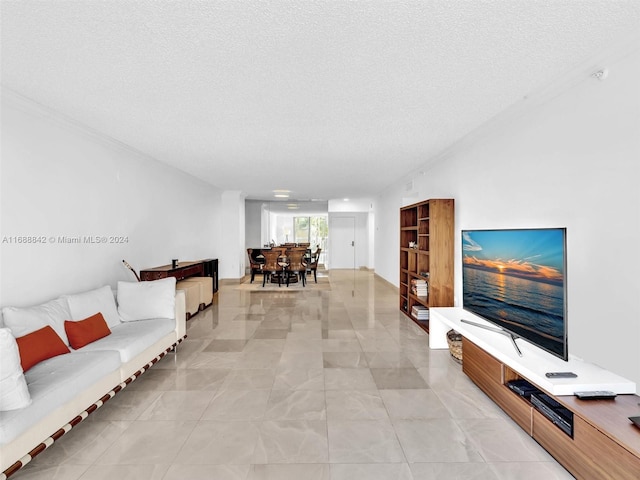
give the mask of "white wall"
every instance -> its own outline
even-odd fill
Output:
[[[223,191],[222,196],[220,210],[222,229],[220,233],[221,243],[220,245],[221,255],[225,262],[219,262],[219,275],[221,279],[239,280],[244,276],[245,272],[246,257],[245,236],[245,198],[241,191]]]
[[[371,269],[375,269],[375,231],[376,227],[375,220],[375,214],[373,210],[373,202],[371,205],[372,211],[368,213],[367,226],[367,242],[368,247],[367,268]]]
[[[635,381],[640,388],[640,261],[635,246],[640,234],[640,189],[637,184],[640,161],[640,55],[637,51],[606,64],[610,74],[604,82],[584,74],[558,91],[546,94],[529,109],[499,120],[448,153],[446,160],[425,169],[425,175],[414,177],[414,192],[405,192],[405,181],[376,198],[376,272],[398,286],[398,209],[402,204],[429,198],[452,197],[456,203],[455,296],[461,298],[461,268],[460,229],[522,227],[567,227],[568,287],[568,336],[570,353]]]
[[[245,248],[261,248],[264,244],[262,236],[262,215],[264,202],[245,200],[245,241],[246,243]]]
[[[220,192],[205,183],[135,152],[125,146],[82,128],[11,93],[3,91],[2,99],[1,194],[1,262],[0,305],[29,305],[48,300],[61,294],[80,291],[108,284],[114,288],[118,280],[135,280],[122,264],[124,258],[137,269],[167,264],[174,258],[189,260],[219,257],[219,218]],[[127,238],[121,244],[64,244],[57,240],[62,236],[119,236]],[[43,236],[47,244],[23,244],[9,243],[14,236]]]
[[[330,213],[347,212],[368,212],[372,210],[373,205],[373,200],[369,198],[363,198],[359,199],[350,199],[346,200],[342,199],[334,199],[328,201],[328,210]]]

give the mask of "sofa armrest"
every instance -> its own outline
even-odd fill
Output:
[[[186,310],[185,295],[184,291],[180,290],[176,290],[175,299],[175,309],[176,331],[177,339],[179,340],[185,337],[186,333]]]

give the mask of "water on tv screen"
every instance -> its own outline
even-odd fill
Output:
[[[563,359],[567,360],[566,273],[566,228],[549,228],[545,229],[470,230],[462,230],[463,308]]]

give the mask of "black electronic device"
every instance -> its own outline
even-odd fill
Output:
[[[507,382],[506,386],[519,395],[528,399],[533,393],[540,392],[538,388],[531,384],[526,380],[522,379],[518,379]]]
[[[633,417],[628,417],[631,422],[637,427],[640,428],[640,416],[631,416]]]
[[[553,398],[547,394],[540,392],[542,393],[537,393],[533,395],[532,402],[533,404],[534,399],[539,401],[543,403],[543,404],[551,409],[556,409],[563,408],[563,406]]]
[[[545,373],[545,376],[549,378],[576,378],[577,376],[578,375],[573,372],[549,372]]]
[[[548,395],[543,393],[533,393],[530,398],[531,400],[531,404],[542,414],[551,421],[570,437],[573,437],[573,413],[564,407]]]
[[[580,391],[578,392],[574,392],[574,395],[578,398],[582,400],[592,400],[609,399],[613,399],[618,395],[612,391]]]

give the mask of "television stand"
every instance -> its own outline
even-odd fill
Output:
[[[460,319],[461,322],[468,324],[504,335],[508,337],[511,341],[514,348],[520,357],[524,356],[523,355],[520,349],[516,343],[515,340],[520,337],[500,327],[496,327],[482,324],[472,321],[464,319]]]
[[[570,357],[566,362],[526,342],[521,342],[523,357],[518,356],[504,336],[472,326],[469,321],[489,326],[488,322],[460,308],[431,308],[429,343],[430,348],[448,348],[446,333],[452,328],[462,334],[462,371],[515,422],[554,457],[557,461],[577,478],[602,479],[635,479],[640,469],[640,430],[627,418],[640,413],[640,397],[635,394],[636,384],[594,365]],[[525,384],[540,392],[547,405],[556,406],[568,420],[562,426],[537,400],[533,402],[515,388],[509,388],[508,384]],[[572,394],[583,390],[610,390],[618,394],[614,400],[580,400]],[[578,374],[576,378],[547,378],[543,372],[571,370]]]

